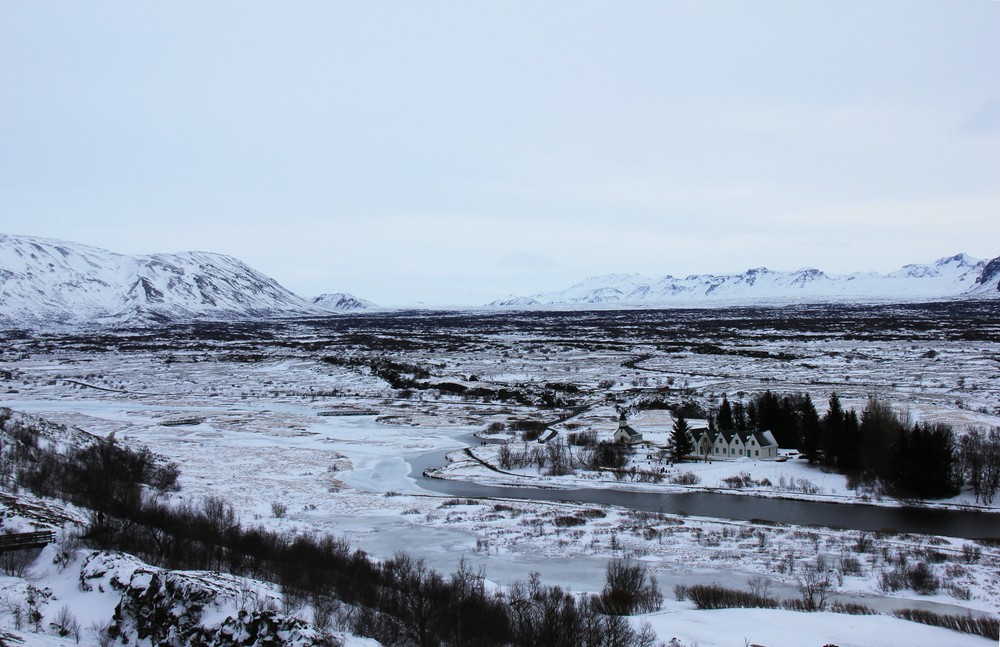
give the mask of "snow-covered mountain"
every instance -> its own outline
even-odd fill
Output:
[[[983,269],[969,293],[973,295],[995,298],[1000,298],[1000,256],[988,262]]]
[[[102,324],[145,323],[173,320],[251,319],[293,316],[317,316],[329,313],[290,292],[275,281],[232,257],[206,252],[187,252],[132,257],[85,245],[41,238],[0,234],[0,327],[92,323]]]
[[[331,312],[348,312],[368,310],[377,307],[374,303],[345,293],[328,293],[316,297],[311,300],[314,305],[324,310]]]
[[[575,304],[629,304],[644,305],[694,303],[786,302],[794,300],[839,301],[855,299],[885,300],[902,302],[924,299],[988,296],[1000,296],[1000,258],[988,262],[962,254],[939,259],[931,264],[910,264],[888,274],[858,272],[844,275],[829,275],[817,269],[806,268],[791,272],[773,271],[763,267],[750,269],[740,274],[723,275],[701,274],[681,278],[669,276],[653,279],[636,274],[611,274],[589,278],[562,291],[501,299],[488,304],[493,307],[520,307],[536,305]]]

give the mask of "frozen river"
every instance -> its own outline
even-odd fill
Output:
[[[939,535],[969,539],[1000,538],[1000,514],[968,510],[953,510],[910,507],[893,507],[721,494],[704,492],[658,493],[589,488],[571,490],[483,485],[464,481],[439,479],[425,476],[424,471],[445,465],[447,451],[433,451],[408,460],[419,486],[431,491],[458,497],[488,497],[614,505],[645,511],[745,521],[756,520],[786,524],[827,527],[875,532],[886,531]]]

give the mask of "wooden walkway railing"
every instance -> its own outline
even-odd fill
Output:
[[[0,534],[0,552],[38,547],[42,547],[55,541],[57,534],[53,531],[39,531],[39,532],[8,534]]]

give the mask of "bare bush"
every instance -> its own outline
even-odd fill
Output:
[[[0,569],[6,575],[13,577],[24,577],[28,567],[33,563],[37,550],[33,549],[23,549],[21,550],[11,550],[0,552]]]
[[[779,608],[779,602],[773,598],[757,595],[752,592],[727,588],[714,584],[712,585],[694,585],[686,588],[687,597],[693,601],[698,609],[749,608]]]
[[[885,592],[895,592],[907,588],[908,582],[905,567],[896,564],[892,569],[884,570],[880,573],[879,582],[880,589]]]
[[[832,584],[829,574],[812,565],[805,565],[798,579],[798,586],[803,606],[806,610],[820,610],[825,608],[832,588]]]
[[[90,624],[89,630],[94,639],[100,647],[110,647],[115,644],[116,640],[111,634],[111,625],[110,621],[102,623],[98,621],[95,621]]]
[[[607,565],[605,588],[597,599],[600,610],[607,615],[630,615],[637,612],[651,612],[659,609],[663,601],[663,596],[659,589],[655,576],[649,574],[645,566],[633,563],[629,560],[614,559]]]
[[[921,562],[907,571],[907,579],[910,586],[917,593],[923,595],[930,595],[937,592],[940,587],[940,580],[936,576],[930,566],[924,562]]]
[[[53,562],[60,571],[64,570],[69,563],[80,549],[82,545],[79,532],[72,530],[65,530],[60,532],[58,540],[56,543],[56,550],[53,558]]]
[[[757,575],[747,579],[747,584],[752,594],[764,598],[769,597],[771,584],[769,579],[761,575]]]
[[[974,544],[967,543],[962,546],[962,557],[966,564],[972,564],[979,561],[983,552],[980,547]]]
[[[894,611],[893,615],[900,618],[933,626],[943,627],[965,633],[983,636],[992,640],[1000,634],[1000,622],[996,618],[976,617],[969,615],[953,615],[937,614],[929,611],[914,609],[903,609]]]
[[[848,555],[844,555],[841,559],[841,563],[840,565],[842,574],[844,575],[863,576],[863,570],[861,562],[858,558]]]
[[[14,594],[6,594],[0,597],[0,602],[10,615],[15,629],[20,630],[23,628],[25,613],[24,605],[23,607],[20,597]]]
[[[81,630],[79,622],[71,611],[68,605],[63,605],[50,625],[60,637],[73,637],[78,644],[80,642]]]
[[[948,593],[957,599],[969,601],[972,596],[971,589],[956,583],[952,583],[948,585]]]

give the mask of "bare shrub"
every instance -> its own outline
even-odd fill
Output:
[[[485,433],[490,434],[497,434],[503,432],[506,426],[501,422],[494,422],[489,424],[485,430]]]
[[[957,599],[969,601],[971,599],[972,595],[970,588],[962,586],[956,583],[952,583],[948,585],[948,593]]]
[[[884,592],[895,592],[907,588],[908,582],[907,575],[904,567],[897,565],[891,569],[882,571],[879,578],[879,587]]]
[[[699,476],[693,472],[688,471],[670,477],[669,482],[676,485],[697,485],[701,480]]]
[[[850,555],[844,555],[841,559],[840,569],[843,575],[863,576],[863,570],[861,562],[858,558]]]
[[[285,517],[287,513],[287,506],[284,502],[275,501],[271,503],[271,507],[272,515],[276,518],[280,519]]]
[[[630,560],[616,559],[608,563],[606,574],[606,583],[604,589],[596,601],[601,611],[609,615],[630,615],[637,612],[650,612],[658,610],[662,605],[663,597],[655,577],[649,573],[644,565],[632,563]]]
[[[686,588],[686,594],[695,604],[698,609],[749,608],[779,608],[779,602],[773,598],[757,595],[752,592],[727,588],[714,584],[712,585],[694,585]]]
[[[314,595],[312,598],[313,622],[313,626],[322,632],[328,632],[334,629],[338,616],[339,607],[342,606],[340,602],[328,596],[322,595]]]
[[[19,596],[13,594],[5,595],[0,598],[0,602],[11,616],[15,630],[22,630],[25,616],[25,610],[22,604]]]
[[[803,606],[806,610],[821,610],[825,607],[832,588],[832,583],[828,573],[824,572],[812,565],[805,565],[798,579],[798,586]]]
[[[995,618],[979,617],[973,617],[969,615],[953,615],[937,614],[929,611],[914,609],[903,609],[892,612],[896,617],[933,626],[943,627],[965,633],[983,636],[992,640],[1000,634],[1000,621]]]
[[[508,471],[514,467],[514,458],[513,453],[509,445],[506,443],[499,447],[497,457],[500,468]]]
[[[577,432],[572,432],[568,434],[568,443],[573,446],[587,447],[589,448],[597,446],[597,433],[593,430],[587,430],[589,431]]]
[[[867,606],[855,603],[834,601],[830,606],[830,611],[837,613],[840,613],[852,615],[878,615],[878,612]]]
[[[60,637],[73,637],[78,644],[81,636],[81,630],[79,622],[71,611],[68,605],[63,605],[50,625]]]
[[[73,530],[65,531],[60,532],[58,540],[56,543],[56,552],[53,558],[53,563],[57,565],[58,570],[63,571],[82,546],[79,532]]]
[[[721,481],[722,484],[731,489],[741,489],[752,486],[755,483],[748,472],[740,472],[739,474],[723,478]]]
[[[974,544],[967,543],[962,546],[962,557],[966,564],[972,564],[979,561],[983,552],[980,547]]]
[[[930,566],[924,562],[920,562],[908,571],[907,576],[908,583],[913,590],[919,594],[924,595],[930,595],[937,592],[940,587],[940,580],[935,576],[933,571]]]
[[[761,575],[757,575],[747,579],[747,584],[752,594],[764,598],[769,597],[771,583],[769,579]]]
[[[111,634],[110,630],[111,626],[110,621],[103,623],[95,621],[90,624],[89,630],[94,639],[100,647],[110,647],[115,644],[116,640]]]
[[[297,587],[282,585],[281,590],[281,612],[289,616],[297,616],[309,601],[306,591],[298,589]]]
[[[21,550],[12,550],[0,552],[0,569],[6,575],[13,577],[24,577],[28,567],[31,565],[37,552],[35,549],[23,549]]]
[[[562,515],[554,518],[554,524],[558,527],[569,527],[585,525],[586,523],[586,519],[576,516]]]

